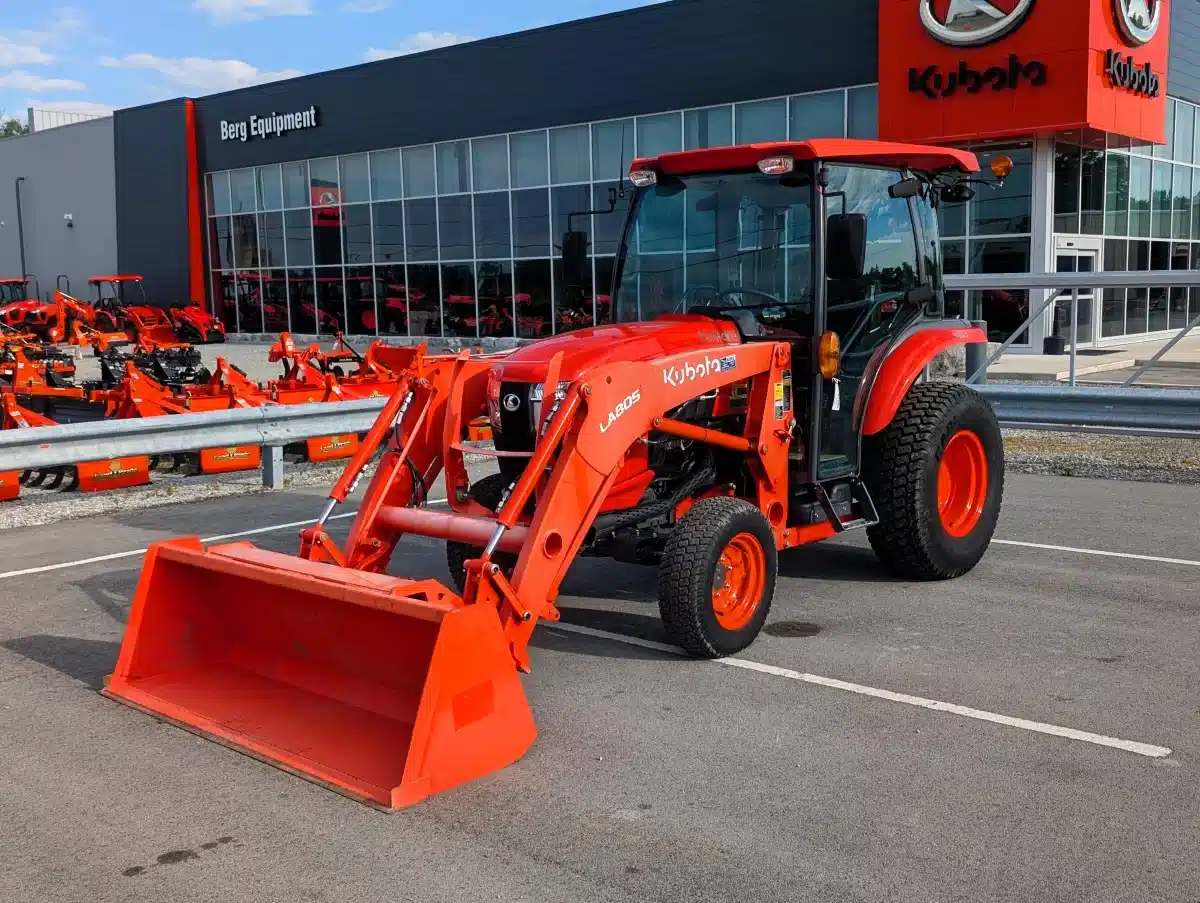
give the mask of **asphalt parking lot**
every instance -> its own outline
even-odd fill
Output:
[[[397,814],[386,815],[101,697],[96,691],[113,664],[146,543],[174,535],[260,532],[247,538],[272,549],[294,550],[296,526],[320,508],[319,492],[229,498],[0,532],[0,899],[18,901],[618,901],[1200,901],[1200,590],[1199,487],[1011,475],[997,542],[978,569],[959,581],[929,585],[896,582],[880,571],[861,534],[786,554],[768,631],[732,665],[689,661],[661,648],[652,570],[585,560],[572,571],[560,601],[565,623],[539,628],[526,687],[541,734],[530,753],[510,769]],[[401,545],[392,573],[447,579],[440,547],[415,539]]]

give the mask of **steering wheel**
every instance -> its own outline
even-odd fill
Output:
[[[729,295],[738,294],[745,294],[752,295],[766,299],[769,303],[782,306],[785,302],[781,299],[765,291],[753,288],[736,287],[723,290],[718,293],[719,299]],[[734,306],[744,306],[740,303]]]

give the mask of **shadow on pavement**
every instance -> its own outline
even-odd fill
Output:
[[[534,647],[548,650],[606,658],[660,660],[676,658],[672,654],[628,645],[614,641],[572,633],[556,632],[554,623],[542,622],[534,633],[531,642]],[[560,609],[563,623],[661,643],[668,642],[658,617],[599,609],[565,607]]]
[[[127,621],[132,599],[138,583],[141,568],[100,573],[74,583],[97,607],[114,621],[122,625]]]
[[[5,649],[64,674],[95,690],[102,688],[104,677],[112,671],[118,655],[120,643],[113,641],[102,641],[50,635],[32,635],[8,640],[1,644]]]
[[[778,576],[791,579],[816,579],[863,583],[891,583],[904,582],[887,571],[870,548],[840,543],[821,542],[808,546],[799,547],[779,553]]]

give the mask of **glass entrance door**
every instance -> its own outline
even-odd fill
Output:
[[[1077,292],[1077,324],[1076,341],[1077,347],[1091,347],[1098,332],[1095,320],[1098,313],[1095,288],[1079,288]],[[1056,250],[1056,273],[1089,273],[1098,271],[1099,251],[1094,249],[1071,249]],[[1070,291],[1064,291],[1055,303],[1051,335],[1060,338],[1067,348],[1072,342],[1071,322],[1072,298]]]

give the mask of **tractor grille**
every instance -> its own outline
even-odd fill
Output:
[[[536,443],[535,428],[535,417],[537,412],[530,400],[530,390],[534,384],[505,382],[501,384],[499,411],[501,429],[494,434],[495,447],[500,451],[532,451]],[[500,471],[509,482],[516,480],[524,469],[524,460],[518,459],[500,458],[499,463]]]

